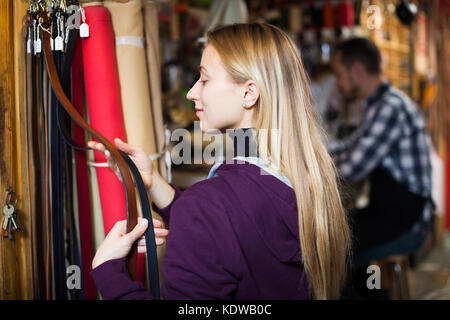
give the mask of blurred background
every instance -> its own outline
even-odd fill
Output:
[[[260,21],[277,25],[288,33],[297,45],[310,79],[315,108],[327,133],[333,138],[342,139],[358,128],[364,114],[361,104],[355,103],[346,104],[335,87],[330,63],[335,44],[342,40],[356,36],[368,37],[373,40],[381,51],[383,76],[395,86],[414,99],[425,118],[433,143],[432,159],[433,169],[433,195],[436,206],[433,229],[426,243],[416,254],[412,263],[410,285],[416,299],[450,298],[450,239],[448,235],[450,226],[450,190],[450,164],[448,160],[450,119],[449,110],[450,98],[449,94],[450,78],[448,63],[450,59],[450,1],[420,1],[370,0],[262,1],[255,0],[223,1],[192,0],[184,1],[159,2],[160,8],[159,19],[160,23],[163,103],[165,120],[172,130],[181,127],[190,130],[192,142],[195,116],[192,102],[185,99],[186,93],[198,78],[197,68],[203,47],[204,32],[218,24]],[[193,165],[172,165],[173,183],[184,188],[206,177],[211,164],[204,163]],[[217,10],[218,2],[222,2],[223,10]],[[192,150],[192,155],[203,153]]]

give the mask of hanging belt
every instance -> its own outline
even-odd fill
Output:
[[[36,57],[32,54],[26,56],[25,63],[27,72],[26,83],[27,98],[26,109],[27,118],[26,125],[26,137],[27,143],[31,148],[26,152],[31,155],[31,159],[27,158],[27,173],[30,174],[29,166],[31,165],[30,160],[31,160],[34,173],[33,178],[34,193],[33,200],[33,206],[29,209],[33,211],[34,220],[30,232],[33,243],[33,251],[37,253],[34,257],[35,277],[34,297],[39,299],[45,296],[46,288],[46,281],[44,269],[45,265],[42,252],[44,251],[44,242],[45,234],[38,231],[42,230],[43,216],[43,206],[41,193],[35,191],[42,189],[41,180],[42,164],[39,155],[39,145],[36,140],[39,136],[36,115],[36,113],[39,107],[36,95],[36,83],[37,79],[36,74]],[[29,20],[27,20],[27,38],[31,29]],[[30,183],[28,192],[32,195],[31,183]],[[26,52],[26,42],[24,48]]]
[[[65,207],[66,201],[63,181],[64,177],[63,167],[65,162],[62,139],[57,128],[57,111],[59,107],[59,103],[55,93],[53,90],[50,96],[49,121],[49,131],[50,171],[50,194],[51,204],[50,208],[51,214],[52,259],[53,283],[54,290],[52,297],[59,300],[65,300],[68,298],[65,278],[66,276],[66,254],[65,256],[66,223],[65,218],[66,214]],[[62,70],[62,53],[58,51],[53,53],[56,72],[61,78]],[[59,30],[57,19],[52,19],[52,37],[56,39],[55,30]]]
[[[55,94],[62,106],[71,118],[82,128],[87,131],[100,142],[104,145],[118,165],[124,186],[127,203],[127,232],[129,232],[137,225],[137,211],[133,181],[131,177],[132,174],[138,190],[143,214],[145,218],[149,221],[149,227],[145,235],[146,239],[150,290],[155,297],[159,298],[159,280],[155,239],[150,207],[146,189],[139,172],[130,158],[125,154],[119,151],[104,137],[87,123],[81,115],[79,114],[65,94],[59,79],[50,45],[50,35],[44,32],[43,37],[43,48],[47,67],[47,71]],[[127,258],[127,267],[131,277],[134,281],[136,271],[137,245],[135,242]],[[75,146],[66,136],[62,135],[63,139],[71,145]],[[47,15],[43,14],[46,20],[45,23],[48,25],[50,21]]]
[[[125,191],[127,202],[127,232],[129,232],[137,225],[137,211],[135,194],[131,174],[127,165],[121,154],[118,151],[111,143],[98,132],[88,124],[73,106],[65,94],[61,85],[56,68],[53,56],[53,53],[50,47],[50,35],[45,32],[43,34],[43,48],[47,67],[47,71],[54,91],[59,101],[70,116],[77,124],[103,144],[110,153],[118,165],[123,182],[124,180]],[[128,257],[127,262],[127,267],[133,280],[135,277],[137,250],[136,244],[134,244]],[[44,12],[41,16],[48,17]],[[47,20],[46,22],[47,26],[49,24]]]
[[[73,203],[73,174],[72,165],[74,157],[72,149],[64,143],[63,148],[63,152],[65,159],[65,175],[66,204],[67,202],[66,208],[68,215],[69,234],[70,238],[69,255],[71,263],[81,267],[82,265],[78,234],[75,224],[75,215]],[[70,77],[70,73],[75,49],[77,30],[73,29],[67,34],[68,40],[64,55],[62,55],[62,64],[60,81],[63,88],[66,93],[71,93]],[[65,141],[61,130],[63,127],[67,127],[71,133],[71,120],[59,105],[56,109],[58,131],[62,141]],[[70,290],[71,295],[71,299],[84,299],[84,286],[79,290]],[[85,261],[85,263],[89,263],[89,261]]]
[[[151,212],[150,203],[146,189],[145,185],[139,172],[133,161],[124,153],[121,150],[120,152],[126,161],[133,175],[138,191],[143,215],[149,222],[149,226],[148,230],[145,234],[146,245],[147,251],[147,264],[149,277],[149,281],[150,291],[155,298],[160,298],[159,279],[157,253],[153,223]]]

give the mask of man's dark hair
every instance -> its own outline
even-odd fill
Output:
[[[377,75],[381,74],[381,55],[379,50],[373,41],[367,38],[353,38],[341,42],[336,45],[334,50],[335,54],[340,51],[341,55],[341,61],[348,69],[354,62],[358,61],[364,66],[367,72],[373,75]]]

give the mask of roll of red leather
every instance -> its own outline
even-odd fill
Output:
[[[347,0],[342,0],[339,4],[339,15],[340,25],[343,26],[350,27],[354,25],[354,9],[351,3]]]
[[[96,289],[93,280],[89,275],[93,258],[93,244],[91,226],[91,215],[87,168],[86,157],[86,151],[82,150],[75,150],[75,157],[77,173],[77,187],[78,209],[81,248],[83,279],[85,300],[96,300]],[[84,115],[83,89],[83,77],[82,62],[81,41],[78,40],[76,45],[73,59],[71,72],[72,94],[72,102],[74,106],[81,115]],[[73,130],[74,140],[78,145],[82,146],[86,145],[85,136],[84,131],[78,125],[74,124]]]
[[[89,37],[82,38],[83,66],[87,107],[91,126],[101,133],[104,137],[111,141],[116,137],[126,141],[126,136],[122,110],[118,72],[115,53],[115,40],[110,15],[107,9],[102,6],[85,6],[86,22],[89,26]],[[126,202],[124,188],[113,172],[108,167],[98,167],[96,170],[97,174],[100,198],[102,210],[105,234],[106,235],[117,221],[126,219]],[[95,162],[100,163],[106,161],[104,155],[95,151]]]

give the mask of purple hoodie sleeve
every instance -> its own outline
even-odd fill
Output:
[[[101,294],[103,299],[108,300],[121,299],[134,300],[132,299],[142,300],[157,299],[152,296],[140,282],[131,280],[130,276],[126,267],[125,259],[116,259],[107,261],[92,270],[90,274]],[[170,218],[170,212],[173,205],[184,192],[172,184],[169,184],[174,188],[175,192],[174,198],[170,204],[165,207],[160,209],[152,202],[152,209],[162,217],[165,224],[168,225]]]
[[[90,275],[94,279],[96,286],[100,292],[103,299],[108,300],[122,299],[131,300],[151,300],[155,299],[143,286],[140,282],[132,281],[126,267],[125,258],[117,259],[106,261],[91,271]]]
[[[224,208],[209,199],[203,192],[186,194],[173,204],[170,233],[167,239],[167,245],[162,270],[164,274],[164,281],[161,288],[161,296],[165,299],[230,299],[237,286],[237,281],[230,269],[230,261],[234,260],[229,243],[232,231],[225,217]],[[104,299],[154,299],[139,282],[134,282],[130,278],[123,259],[106,261],[90,273]]]
[[[173,205],[179,198],[183,193],[180,189],[171,183],[170,184],[175,191],[175,193],[174,198],[170,204],[163,208],[158,208],[152,201],[152,210],[161,216],[163,220],[166,225],[169,225],[170,219],[170,212]]]

